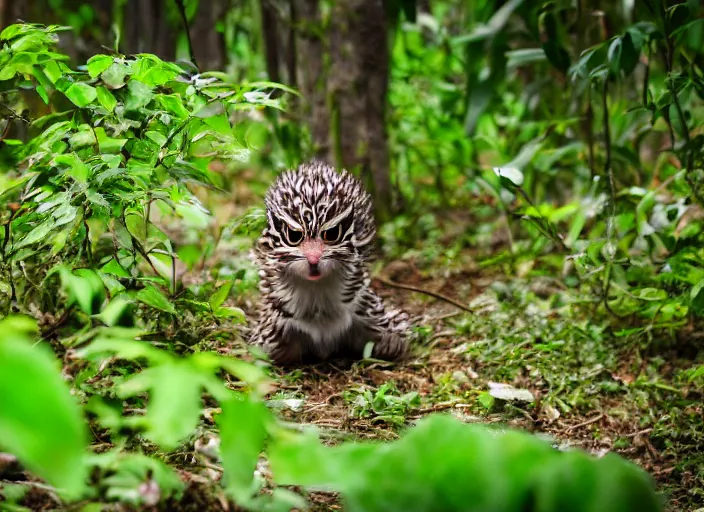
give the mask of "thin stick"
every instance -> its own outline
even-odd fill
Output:
[[[605,417],[605,413],[601,413],[596,416],[592,418],[567,428],[566,433],[572,432],[573,431],[579,428],[595,423],[599,421]]]
[[[465,311],[472,313],[472,309],[453,299],[442,294],[418,287],[411,285],[393,282],[382,276],[377,276],[376,279],[385,285],[396,288],[415,292],[427,295],[443,301],[455,306],[456,307]]]

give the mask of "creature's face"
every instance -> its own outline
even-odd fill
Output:
[[[275,262],[281,272],[298,279],[317,281],[336,275],[343,276],[351,264],[362,261],[371,246],[375,234],[370,198],[359,182],[350,174],[344,171],[339,174],[327,165],[317,162],[312,162],[280,176],[269,191],[265,200],[268,224],[260,240],[269,261]]]

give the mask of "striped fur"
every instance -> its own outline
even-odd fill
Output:
[[[375,342],[372,356],[383,359],[397,359],[406,353],[408,323],[406,314],[396,310],[387,310],[382,301],[371,289],[367,266],[373,253],[375,232],[371,197],[356,178],[345,170],[339,172],[319,161],[312,161],[279,176],[267,193],[265,200],[267,224],[256,244],[254,252],[259,267],[261,299],[259,315],[252,342],[260,346],[279,364],[295,364],[307,360],[322,360],[339,356],[360,357],[367,341]],[[305,238],[319,238],[324,231],[340,225],[341,235],[336,243],[326,243],[321,265],[329,272],[320,281],[309,281],[300,277],[300,269],[307,268],[307,262],[299,246],[288,239],[291,230],[303,232]]]

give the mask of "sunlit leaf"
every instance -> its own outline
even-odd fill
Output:
[[[112,65],[113,61],[112,57],[108,55],[96,55],[87,60],[87,66],[88,72],[91,78],[95,78]]]
[[[69,87],[64,93],[73,103],[79,107],[85,107],[94,101],[97,97],[97,92],[94,87],[82,82],[76,82]]]
[[[172,314],[176,314],[176,311],[173,305],[165,295],[157,288],[153,285],[148,285],[138,292],[135,297],[138,300],[152,307]]]
[[[228,280],[217,288],[217,290],[210,296],[209,302],[212,308],[215,309],[219,308],[225,301],[229,294],[234,281]]]
[[[174,361],[153,366],[131,376],[120,385],[118,391],[121,396],[132,396],[143,391],[149,391],[149,399],[144,424],[147,429],[145,436],[167,451],[174,449],[196,428],[201,409],[202,376],[188,360],[174,360]]]
[[[103,86],[98,86],[96,90],[97,94],[97,98],[100,104],[109,112],[113,112],[117,103],[117,101],[110,91],[109,91]]]

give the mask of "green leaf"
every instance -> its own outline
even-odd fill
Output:
[[[523,48],[510,51],[506,53],[507,59],[507,68],[512,69],[537,62],[540,62],[545,60],[547,56],[543,48]]]
[[[511,15],[523,2],[523,0],[509,0],[498,9],[490,19],[486,25],[480,25],[469,34],[455,38],[452,44],[466,44],[471,43],[495,36],[498,33],[503,30]]]
[[[217,288],[217,289],[211,296],[209,300],[210,305],[214,310],[220,307],[225,301],[229,295],[231,289],[233,285],[233,281],[229,280]]]
[[[68,99],[72,101],[76,105],[81,108],[85,107],[94,101],[97,97],[97,92],[95,88],[83,82],[78,82],[71,85],[64,93]]]
[[[621,38],[621,44],[620,67],[628,77],[634,70],[639,61],[640,53],[640,49],[635,46],[631,32],[626,32]]]
[[[201,399],[203,376],[189,360],[176,360],[152,367],[130,377],[119,386],[118,392],[121,397],[133,396],[149,389],[150,395],[143,424],[147,429],[145,436],[165,450],[174,450],[190,434],[196,429],[202,406]]]
[[[106,55],[96,55],[87,60],[87,66],[88,72],[91,78],[95,78],[110,67],[113,63],[113,57]]]
[[[99,103],[109,112],[113,112],[117,104],[117,101],[111,92],[107,90],[104,86],[98,86],[96,90]]]
[[[161,104],[163,108],[167,110],[173,116],[180,120],[189,117],[189,111],[185,108],[183,104],[183,100],[177,95],[159,95],[158,100]]]
[[[138,292],[135,297],[138,300],[152,307],[172,314],[176,314],[176,311],[173,305],[167,297],[158,289],[153,285],[148,285]]]
[[[565,48],[556,40],[551,39],[544,43],[542,46],[544,53],[550,63],[559,71],[564,74],[567,72],[570,66],[571,62],[569,54]]]
[[[127,299],[124,295],[119,295],[111,300],[103,310],[96,317],[108,326],[113,326],[121,324],[125,326],[125,317],[131,313],[130,309],[131,301]]]
[[[63,287],[68,296],[68,306],[76,303],[84,313],[91,315],[98,312],[105,298],[105,288],[103,282],[94,270],[88,269],[79,269],[72,272],[65,266],[60,266],[59,271]]]
[[[485,391],[480,393],[478,397],[479,403],[488,411],[490,411],[494,405],[495,399],[490,393]]]
[[[101,77],[106,86],[112,89],[118,89],[124,86],[125,79],[129,72],[129,70],[126,65],[118,62],[115,62],[102,73]]]
[[[704,279],[702,279],[693,286],[690,292],[690,298],[693,302],[694,301],[704,288]]]
[[[92,455],[90,461],[93,466],[100,469],[100,474],[105,475],[101,480],[101,487],[104,486],[106,497],[111,500],[120,501],[124,505],[142,505],[142,507],[127,506],[130,508],[150,508],[143,501],[144,496],[139,490],[148,482],[152,480],[158,490],[159,496],[163,500],[173,497],[178,501],[185,487],[184,483],[174,469],[158,458],[149,456],[139,453],[126,453],[118,448],[109,451]],[[95,512],[105,510],[102,504]],[[80,512],[88,512],[84,507]],[[148,490],[145,494],[150,494]]]
[[[662,510],[651,479],[643,470],[613,454],[598,460],[582,452],[564,453],[554,449],[547,443],[525,432],[511,431],[502,432],[483,425],[468,425],[448,415],[435,415],[421,420],[397,441],[390,443],[363,443],[349,442],[331,447],[325,446],[312,434],[279,433],[269,447],[269,459],[276,483],[283,485],[300,485],[310,490],[323,489],[341,492],[344,499],[344,509],[351,512],[396,510],[464,512],[509,511],[529,509],[544,512],[572,511],[579,512],[654,512]]]
[[[221,443],[220,447],[224,470],[225,488],[236,502],[245,502],[257,491],[253,477],[260,454],[264,447],[264,442],[267,434],[266,425],[271,419],[271,414],[263,402],[247,397],[232,396],[233,398],[221,404],[222,412],[217,418],[216,422],[220,429]]]
[[[59,363],[47,345],[34,343],[27,334],[28,320],[21,317],[9,317],[0,322],[0,448],[14,454],[28,469],[54,486],[69,499],[75,500],[83,495],[88,474],[84,458],[88,445],[85,424],[80,410],[59,370]]]
[[[244,312],[241,308],[226,306],[221,306],[213,310],[213,314],[218,318],[225,318],[236,321],[236,323],[246,323],[246,316]]]
[[[535,487],[535,510],[544,511],[555,511],[570,510],[576,512],[656,512],[661,510],[660,503],[654,493],[649,476],[611,452],[601,459],[592,459],[582,452],[572,451],[563,454],[539,474]]]
[[[54,229],[56,224],[54,218],[48,218],[42,222],[33,229],[28,234],[21,238],[15,246],[15,249],[19,249],[26,246],[34,244],[38,242],[45,242],[47,237]]]
[[[136,341],[135,337],[144,333],[136,329],[110,327],[112,328],[102,330],[95,340],[85,347],[77,351],[80,358],[92,360],[97,359],[106,359],[114,355],[117,359],[134,360],[146,359],[150,364],[170,364],[175,359],[167,351],[159,349],[144,341]]]
[[[464,123],[466,134],[473,135],[480,117],[486,110],[495,94],[496,85],[490,79],[481,82],[471,91],[469,101],[468,108]]]
[[[144,135],[153,141],[160,146],[164,146],[165,145],[167,141],[167,137],[163,134],[161,132],[155,131],[147,131]]]
[[[612,74],[617,74],[620,69],[621,65],[622,41],[620,37],[615,37],[609,46],[608,49],[607,55],[609,63],[609,69]]]
[[[569,232],[564,244],[568,247],[573,247],[574,244],[579,237],[586,223],[587,217],[584,211],[579,211],[575,216],[570,225]]]
[[[140,81],[132,78],[128,83],[129,94],[125,102],[125,110],[137,110],[147,105],[152,100],[153,96],[151,87]]]
[[[62,155],[58,155],[54,157],[54,164],[62,164],[68,166],[69,170],[68,174],[80,182],[86,182],[90,174],[90,168],[80,159],[76,153],[70,153]]]

